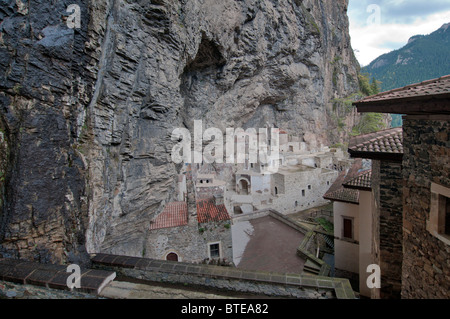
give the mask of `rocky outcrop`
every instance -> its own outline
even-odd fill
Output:
[[[357,90],[357,64],[350,46],[346,12],[348,1],[301,0],[191,0],[185,1],[163,0],[141,1],[115,0],[94,1],[82,0],[57,2],[5,0],[6,5],[0,10],[0,74],[1,126],[6,146],[2,150],[2,160],[6,163],[0,236],[2,253],[42,261],[83,261],[87,251],[142,256],[150,220],[175,195],[176,177],[180,168],[171,161],[172,131],[178,127],[193,128],[193,120],[203,120],[204,127],[280,127],[302,137],[310,146],[339,143],[333,130],[338,125],[332,115],[333,99],[348,96]],[[67,21],[71,14],[65,11],[70,4],[78,4],[81,13],[80,28],[67,28]]]

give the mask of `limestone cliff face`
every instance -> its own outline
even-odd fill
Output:
[[[224,130],[228,127],[279,127],[301,137],[310,145],[338,143],[341,137],[333,131],[338,127],[332,115],[332,100],[350,95],[357,90],[357,64],[350,45],[346,12],[347,0],[332,1],[322,0],[171,0],[35,1],[4,0],[5,5],[0,11],[0,86],[2,145],[2,161],[5,165],[2,188],[3,204],[0,233],[2,254],[44,261],[85,261],[86,252],[106,252],[139,256],[146,255],[144,250],[150,218],[162,210],[165,203],[173,199],[179,168],[171,161],[172,131],[179,126],[192,129],[194,120],[203,120],[204,127],[216,127]],[[77,4],[81,10],[81,26],[70,30],[65,23],[69,4]]]

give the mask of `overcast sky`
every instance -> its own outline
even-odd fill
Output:
[[[429,34],[438,29],[444,24],[450,22],[450,0],[349,0],[349,6],[348,13],[350,21],[350,32],[352,40],[352,46],[359,61],[362,66],[366,65],[382,54],[398,49],[407,44],[409,38],[414,35],[421,34]]]

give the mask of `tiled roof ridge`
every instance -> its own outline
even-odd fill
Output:
[[[368,169],[359,173],[358,175],[344,183],[343,186],[345,187],[349,187],[354,188],[352,187],[363,188],[371,188],[372,169]]]
[[[388,129],[370,133],[353,137],[350,141],[349,150],[352,151],[373,152],[392,153],[402,153],[403,149],[403,128],[392,128]],[[390,146],[392,149],[392,151],[380,150],[376,150],[375,144],[380,145]],[[389,140],[390,138],[394,139],[394,145]],[[395,141],[396,137],[401,141]],[[368,150],[360,150],[365,147]],[[377,144],[374,142],[381,142],[381,144]],[[369,150],[371,145],[373,149]]]
[[[381,130],[374,132],[358,135],[353,137],[353,139],[362,139],[366,137],[373,136],[374,136],[371,140],[367,140],[366,142],[368,141],[375,140],[387,137],[398,133],[402,133],[403,131],[402,127],[395,127],[397,128],[392,128]],[[360,144],[355,145],[356,146]]]
[[[359,191],[355,189],[351,189],[342,187],[332,192],[328,193],[324,195],[324,198],[329,200],[340,201],[356,204],[359,204]]]
[[[407,85],[399,88],[392,89],[388,91],[383,92],[368,96],[357,102],[359,103],[363,103],[366,101],[371,101],[375,98],[377,97],[381,97],[394,93],[408,90],[414,88],[427,85],[429,84],[436,83],[443,80],[449,80],[450,82],[450,75],[446,75],[438,78],[427,80],[420,82],[412,84]]]

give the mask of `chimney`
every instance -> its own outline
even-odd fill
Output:
[[[216,194],[218,195],[214,195],[214,202],[216,206],[223,205],[224,203],[224,196],[220,194]]]

